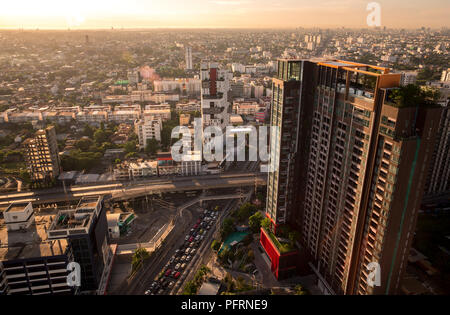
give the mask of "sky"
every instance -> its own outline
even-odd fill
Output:
[[[373,1],[355,0],[0,0],[0,28],[81,29],[114,28],[163,28],[167,27],[184,28],[282,28],[305,27],[367,27],[367,4]],[[381,10],[381,25],[391,28],[450,27],[450,0],[378,0]]]

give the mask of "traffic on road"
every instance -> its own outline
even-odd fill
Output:
[[[161,270],[156,278],[145,292],[145,295],[162,295],[169,294],[183,273],[189,272],[189,263],[197,253],[197,250],[202,243],[206,241],[205,237],[207,233],[212,227],[218,217],[218,211],[204,210],[203,214],[201,214],[199,218],[185,237],[183,244],[176,250],[163,269]]]

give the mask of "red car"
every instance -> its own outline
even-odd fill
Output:
[[[181,273],[179,272],[177,272],[174,276],[175,279],[178,279]]]
[[[194,238],[192,235],[189,239],[189,242],[191,242],[195,239]]]
[[[197,222],[197,224],[200,224],[201,223],[201,219],[198,219]]]
[[[199,224],[196,224],[196,226],[195,224],[193,228],[196,229],[198,228]]]
[[[171,269],[168,269],[165,274],[165,276],[170,276],[171,272]]]

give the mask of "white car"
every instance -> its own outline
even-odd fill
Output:
[[[189,254],[186,258],[186,262],[187,260],[189,262],[192,258]]]
[[[175,266],[175,270],[177,270],[177,272],[180,268],[181,264],[179,263]]]

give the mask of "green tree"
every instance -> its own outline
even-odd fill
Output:
[[[127,141],[124,145],[125,154],[126,153],[137,152],[137,145],[136,141],[132,140],[133,141]]]
[[[222,239],[226,238],[227,236],[233,232],[234,232],[235,228],[234,225],[234,221],[230,218],[226,218],[223,222],[221,227],[220,234]]]
[[[308,293],[303,287],[303,286],[299,284],[297,285],[296,285],[294,289],[295,293],[295,295],[307,295]]]
[[[265,229],[269,231],[271,230],[271,223],[270,219],[266,217],[267,218],[264,218],[261,222],[261,226]]]
[[[217,240],[213,240],[213,241],[211,245],[211,249],[215,251],[218,251],[220,248],[221,243]]]
[[[147,139],[147,143],[146,145],[145,152],[151,155],[155,155],[157,152],[159,148],[159,144],[157,140],[153,138],[149,139]]]
[[[83,151],[87,152],[91,146],[94,146],[94,142],[89,138],[83,138],[75,142],[75,147],[82,151]]]
[[[132,257],[132,270],[136,270],[138,268],[142,265],[144,261],[150,257],[150,253],[144,248],[139,248],[137,249],[136,249]]]
[[[256,213],[249,217],[249,226],[251,230],[255,233],[256,233],[260,230],[262,222],[264,218],[264,217],[261,212],[256,212]]]
[[[192,281],[188,281],[185,286],[183,290],[183,294],[186,295],[195,295],[197,293],[197,289],[198,289],[196,284]]]
[[[248,203],[246,203],[240,207],[237,212],[237,216],[241,222],[249,218],[256,210],[256,206],[253,206],[255,205]]]

